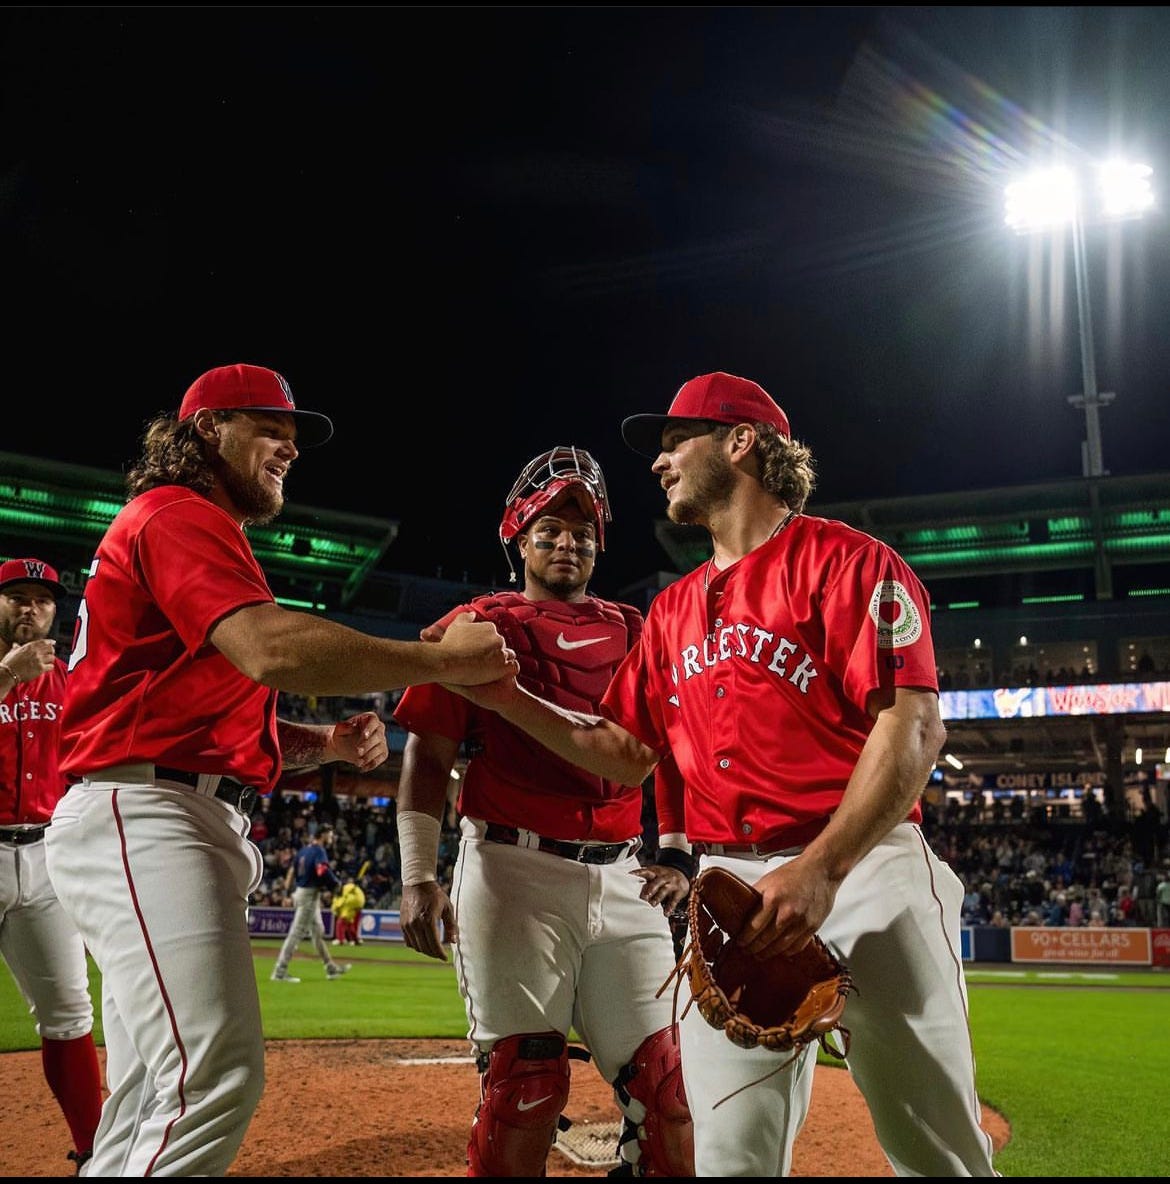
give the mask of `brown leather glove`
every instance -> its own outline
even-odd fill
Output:
[[[747,1049],[759,1046],[780,1052],[791,1051],[817,1040],[828,1054],[843,1060],[849,1049],[849,1031],[840,1023],[849,992],[856,990],[848,970],[816,935],[797,953],[757,959],[740,947],[734,940],[762,900],[755,888],[724,868],[707,868],[693,881],[688,906],[689,945],[679,966],[687,972],[693,1002],[710,1025],[722,1029],[732,1042]],[[827,1043],[825,1038],[833,1030],[841,1031],[841,1051]]]

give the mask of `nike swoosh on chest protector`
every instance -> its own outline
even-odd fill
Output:
[[[575,650],[609,640],[608,636],[589,638],[573,641],[567,640],[562,632],[557,635],[556,642],[558,648],[565,650]]]
[[[518,1111],[522,1112],[530,1110],[543,1103],[551,1099],[553,1095],[547,1095],[530,1102],[526,1102],[521,1100],[516,1103],[516,1107]]]

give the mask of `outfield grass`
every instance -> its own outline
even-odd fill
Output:
[[[969,967],[971,1021],[982,1099],[1011,1123],[1012,1138],[995,1162],[1003,1176],[1165,1176],[1170,1162],[1170,1108],[1164,1104],[1170,1040],[1170,974],[1152,971],[1071,970]],[[351,961],[354,970],[337,981],[326,981],[322,965],[305,942],[289,970],[303,980],[300,984],[274,983],[268,979],[281,941],[266,938],[253,943],[265,1032],[268,1039],[466,1037],[466,1020],[453,969],[399,945],[377,944],[331,949],[337,961]],[[0,1051],[34,1049],[39,1046],[30,1017],[9,973],[0,975]],[[91,964],[91,989],[99,1015],[95,1036],[101,1042],[99,976]]]

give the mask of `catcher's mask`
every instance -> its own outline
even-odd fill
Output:
[[[585,514],[594,520],[598,550],[604,550],[604,524],[612,519],[604,477],[598,464],[586,450],[572,446],[558,446],[532,459],[523,469],[507,497],[506,506],[499,528],[499,537],[507,556],[507,545],[548,507],[564,497],[572,496]],[[515,572],[513,568],[511,580],[515,581]]]

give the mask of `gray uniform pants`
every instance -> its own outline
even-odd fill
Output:
[[[294,893],[294,914],[288,934],[280,950],[276,965],[276,974],[284,973],[302,940],[309,939],[313,942],[314,949],[326,967],[334,965],[326,940],[320,905],[322,890],[318,888],[298,887]]]

